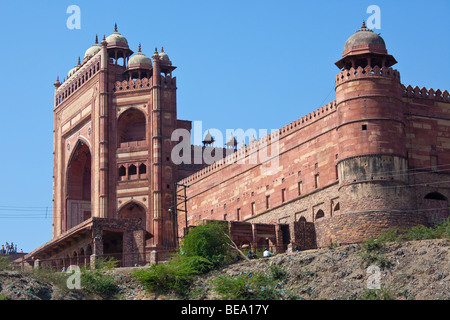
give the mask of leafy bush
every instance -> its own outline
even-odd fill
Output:
[[[186,294],[195,275],[206,273],[224,262],[227,256],[230,240],[228,234],[228,228],[226,224],[215,222],[210,222],[205,224],[197,226],[189,232],[183,240],[180,254],[176,254],[167,262],[163,264],[153,264],[147,269],[136,271],[132,274],[146,287],[147,291],[170,292],[175,292],[181,294]]]
[[[371,238],[361,244],[361,249],[359,255],[366,264],[367,265],[377,265],[381,267],[388,266],[389,263],[385,256],[380,251],[382,248],[382,242],[377,239]]]
[[[99,269],[92,270],[88,270],[82,273],[81,277],[81,281],[82,287],[85,291],[91,293],[95,293],[103,295],[112,295],[118,291],[118,286],[113,276],[110,275]]]
[[[13,270],[13,266],[11,262],[9,261],[8,257],[0,257],[0,271],[8,271]]]
[[[204,224],[197,226],[188,233],[184,238],[182,242],[182,252],[187,256],[197,256],[205,258],[210,261],[216,266],[222,262],[227,257],[230,241],[228,228],[227,224],[216,222],[209,222]]]
[[[435,231],[438,236],[438,238],[445,238],[449,239],[450,237],[450,217],[449,217],[446,219],[441,223],[435,226]]]
[[[194,275],[205,273],[213,268],[213,264],[208,259],[198,256],[194,256],[190,257],[181,255],[176,255],[169,261],[165,263],[156,265],[156,264],[151,265],[148,269],[144,269],[136,271],[132,274],[146,287],[147,291],[168,292],[175,292],[181,294],[186,294],[191,283]]]
[[[106,258],[104,259],[98,259],[96,262],[96,269],[88,270],[83,268],[81,271],[81,283],[83,290],[89,293],[94,293],[108,296],[112,295],[118,291],[118,286],[116,281],[112,275],[107,272],[117,266],[118,262],[115,258]]]
[[[362,300],[396,300],[395,295],[393,292],[390,288],[383,287],[380,289],[369,289],[364,291],[363,293]]]
[[[277,265],[270,265],[269,268],[270,275],[273,280],[281,280],[286,278],[287,274],[287,273],[284,269]]]
[[[407,229],[401,230],[394,228],[389,230],[381,235],[377,240],[378,243],[387,242],[393,242],[410,241],[432,239],[439,239],[450,238],[450,217],[441,222],[429,227],[422,225],[415,226]]]
[[[213,290],[224,300],[273,300],[280,299],[281,295],[280,291],[276,290],[277,285],[272,276],[261,273],[257,273],[255,274],[241,275],[235,276],[225,275],[221,275],[214,279],[213,283]]]
[[[247,277],[242,275],[235,277],[225,275],[221,275],[216,278],[213,284],[213,290],[220,295],[223,300],[243,300],[250,299],[252,295],[250,283]]]

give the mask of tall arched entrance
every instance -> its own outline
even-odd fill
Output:
[[[84,141],[79,141],[74,150],[68,163],[66,179],[66,207],[63,228],[67,230],[77,225],[91,217],[91,154],[88,146]]]

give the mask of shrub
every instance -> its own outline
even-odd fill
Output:
[[[197,226],[188,233],[183,240],[180,254],[176,254],[166,263],[157,265],[153,264],[147,269],[136,271],[132,274],[146,287],[147,291],[170,292],[174,292],[180,294],[186,294],[195,275],[206,273],[216,267],[223,263],[228,256],[228,250],[230,242],[227,225],[219,222],[208,222],[208,223]]]
[[[443,222],[435,226],[437,237],[440,238],[450,238],[450,217],[449,217],[443,221]]]
[[[286,278],[287,274],[287,273],[284,269],[277,265],[270,265],[269,268],[270,275],[273,280],[281,280]]]
[[[213,263],[207,259],[199,256],[193,256],[175,255],[171,260],[165,263],[156,265],[156,264],[151,265],[148,269],[144,269],[136,271],[133,274],[145,287],[148,291],[167,292],[173,292],[181,294],[186,294],[193,279],[194,275],[201,274],[207,272],[213,268]]]
[[[67,286],[67,279],[71,274],[67,273],[58,272],[51,268],[43,267],[38,267],[40,268],[35,268],[25,271],[24,274],[27,274],[33,278],[43,282],[51,283],[63,291],[69,290]]]
[[[401,230],[394,228],[387,231],[380,235],[380,236],[377,240],[378,243],[387,242],[413,241],[417,240],[436,239],[450,238],[450,216],[442,222],[429,227],[422,225],[416,226],[406,229]]]
[[[116,282],[112,275],[107,274],[102,270],[96,269],[94,270],[88,270],[82,273],[81,277],[81,281],[82,287],[86,292],[109,296],[112,295],[118,291],[118,287]]]
[[[197,226],[193,229],[183,238],[181,251],[187,256],[197,256],[205,258],[211,262],[216,266],[222,262],[227,257],[230,240],[228,228],[227,224],[216,222],[210,222]]]
[[[13,270],[13,266],[11,262],[9,261],[8,257],[0,257],[0,271],[9,271]]]
[[[112,275],[107,272],[117,266],[118,262],[115,258],[106,258],[104,259],[98,259],[96,262],[96,269],[88,270],[83,268],[81,271],[81,283],[83,290],[89,293],[92,293],[109,296],[115,294],[118,290],[118,286],[116,281]]]
[[[216,278],[213,284],[213,290],[220,295],[222,300],[243,300],[250,299],[252,295],[249,281],[246,276],[240,275],[236,277],[233,277],[225,275],[221,275]]]
[[[395,295],[393,292],[390,288],[383,287],[380,289],[369,289],[364,291],[363,293],[362,300],[396,300]]]
[[[374,264],[383,267],[388,266],[389,263],[385,256],[379,251],[382,247],[382,242],[376,239],[371,238],[361,244],[361,249],[359,255],[366,264],[366,265],[370,265]]]
[[[261,273],[251,274],[246,275],[231,276],[229,275],[221,275],[214,279],[213,284],[212,282],[213,290],[224,300],[271,300],[280,299],[281,293],[276,288],[277,285],[272,277]]]

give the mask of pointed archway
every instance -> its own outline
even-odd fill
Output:
[[[138,219],[142,222],[140,224],[145,230],[146,226],[146,209],[135,201],[131,201],[124,205],[119,211],[118,217],[121,219]]]
[[[80,140],[76,145],[67,166],[66,175],[66,205],[63,224],[63,230],[65,231],[72,228],[91,217],[91,153],[87,144]]]

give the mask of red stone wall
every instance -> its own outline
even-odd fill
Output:
[[[440,97],[426,95],[418,98],[399,83],[399,74],[390,68],[390,75],[384,74],[385,78],[376,74],[369,79],[358,76],[345,84],[345,76],[338,81],[340,89],[346,91],[345,97],[338,101],[340,112],[336,112],[336,103],[331,104],[290,124],[271,136],[271,147],[277,140],[279,148],[278,170],[270,175],[262,175],[261,164],[255,165],[248,162],[229,164],[224,160],[208,167],[180,181],[187,186],[188,224],[197,224],[199,220],[209,219],[245,221],[255,223],[288,223],[291,241],[309,248],[313,246],[323,247],[333,242],[346,243],[359,242],[371,236],[377,236],[390,227],[407,227],[428,222],[448,216],[448,203],[423,199],[426,195],[436,188],[446,197],[450,196],[442,184],[448,176],[444,170],[450,159],[450,102],[448,94]],[[234,160],[243,159],[249,160],[264,140],[260,139],[258,144],[236,152]],[[179,233],[185,226],[184,213],[179,212]],[[411,169],[425,168],[420,177]],[[431,168],[434,154],[437,158],[434,163],[440,171]],[[367,130],[362,131],[362,124],[367,124]],[[301,181],[301,195],[298,185]]]
[[[279,130],[272,138],[273,144],[278,143],[279,153],[274,173],[265,175],[266,170],[271,165],[252,164],[251,161],[258,152],[270,155],[263,145],[264,138],[260,139],[260,144],[250,145],[246,147],[245,151],[237,150],[234,160],[245,159],[244,163],[226,164],[226,159],[222,162],[208,167],[180,182],[189,185],[187,189],[188,200],[188,224],[195,224],[200,220],[206,219],[247,221],[266,223],[276,223],[295,220],[295,213],[301,212],[303,207],[299,208],[297,203],[291,205],[297,207],[295,211],[284,210],[284,204],[289,203],[313,191],[317,192],[337,181],[336,170],[336,164],[338,160],[335,130],[336,116],[334,104],[329,104]],[[184,213],[179,212],[179,223],[180,235],[185,225]],[[333,196],[323,191],[323,197],[327,198],[327,209],[331,198],[336,198],[336,191]],[[317,187],[315,176],[319,174]],[[299,182],[301,182],[301,194],[299,194]],[[312,221],[312,212],[307,219]]]

